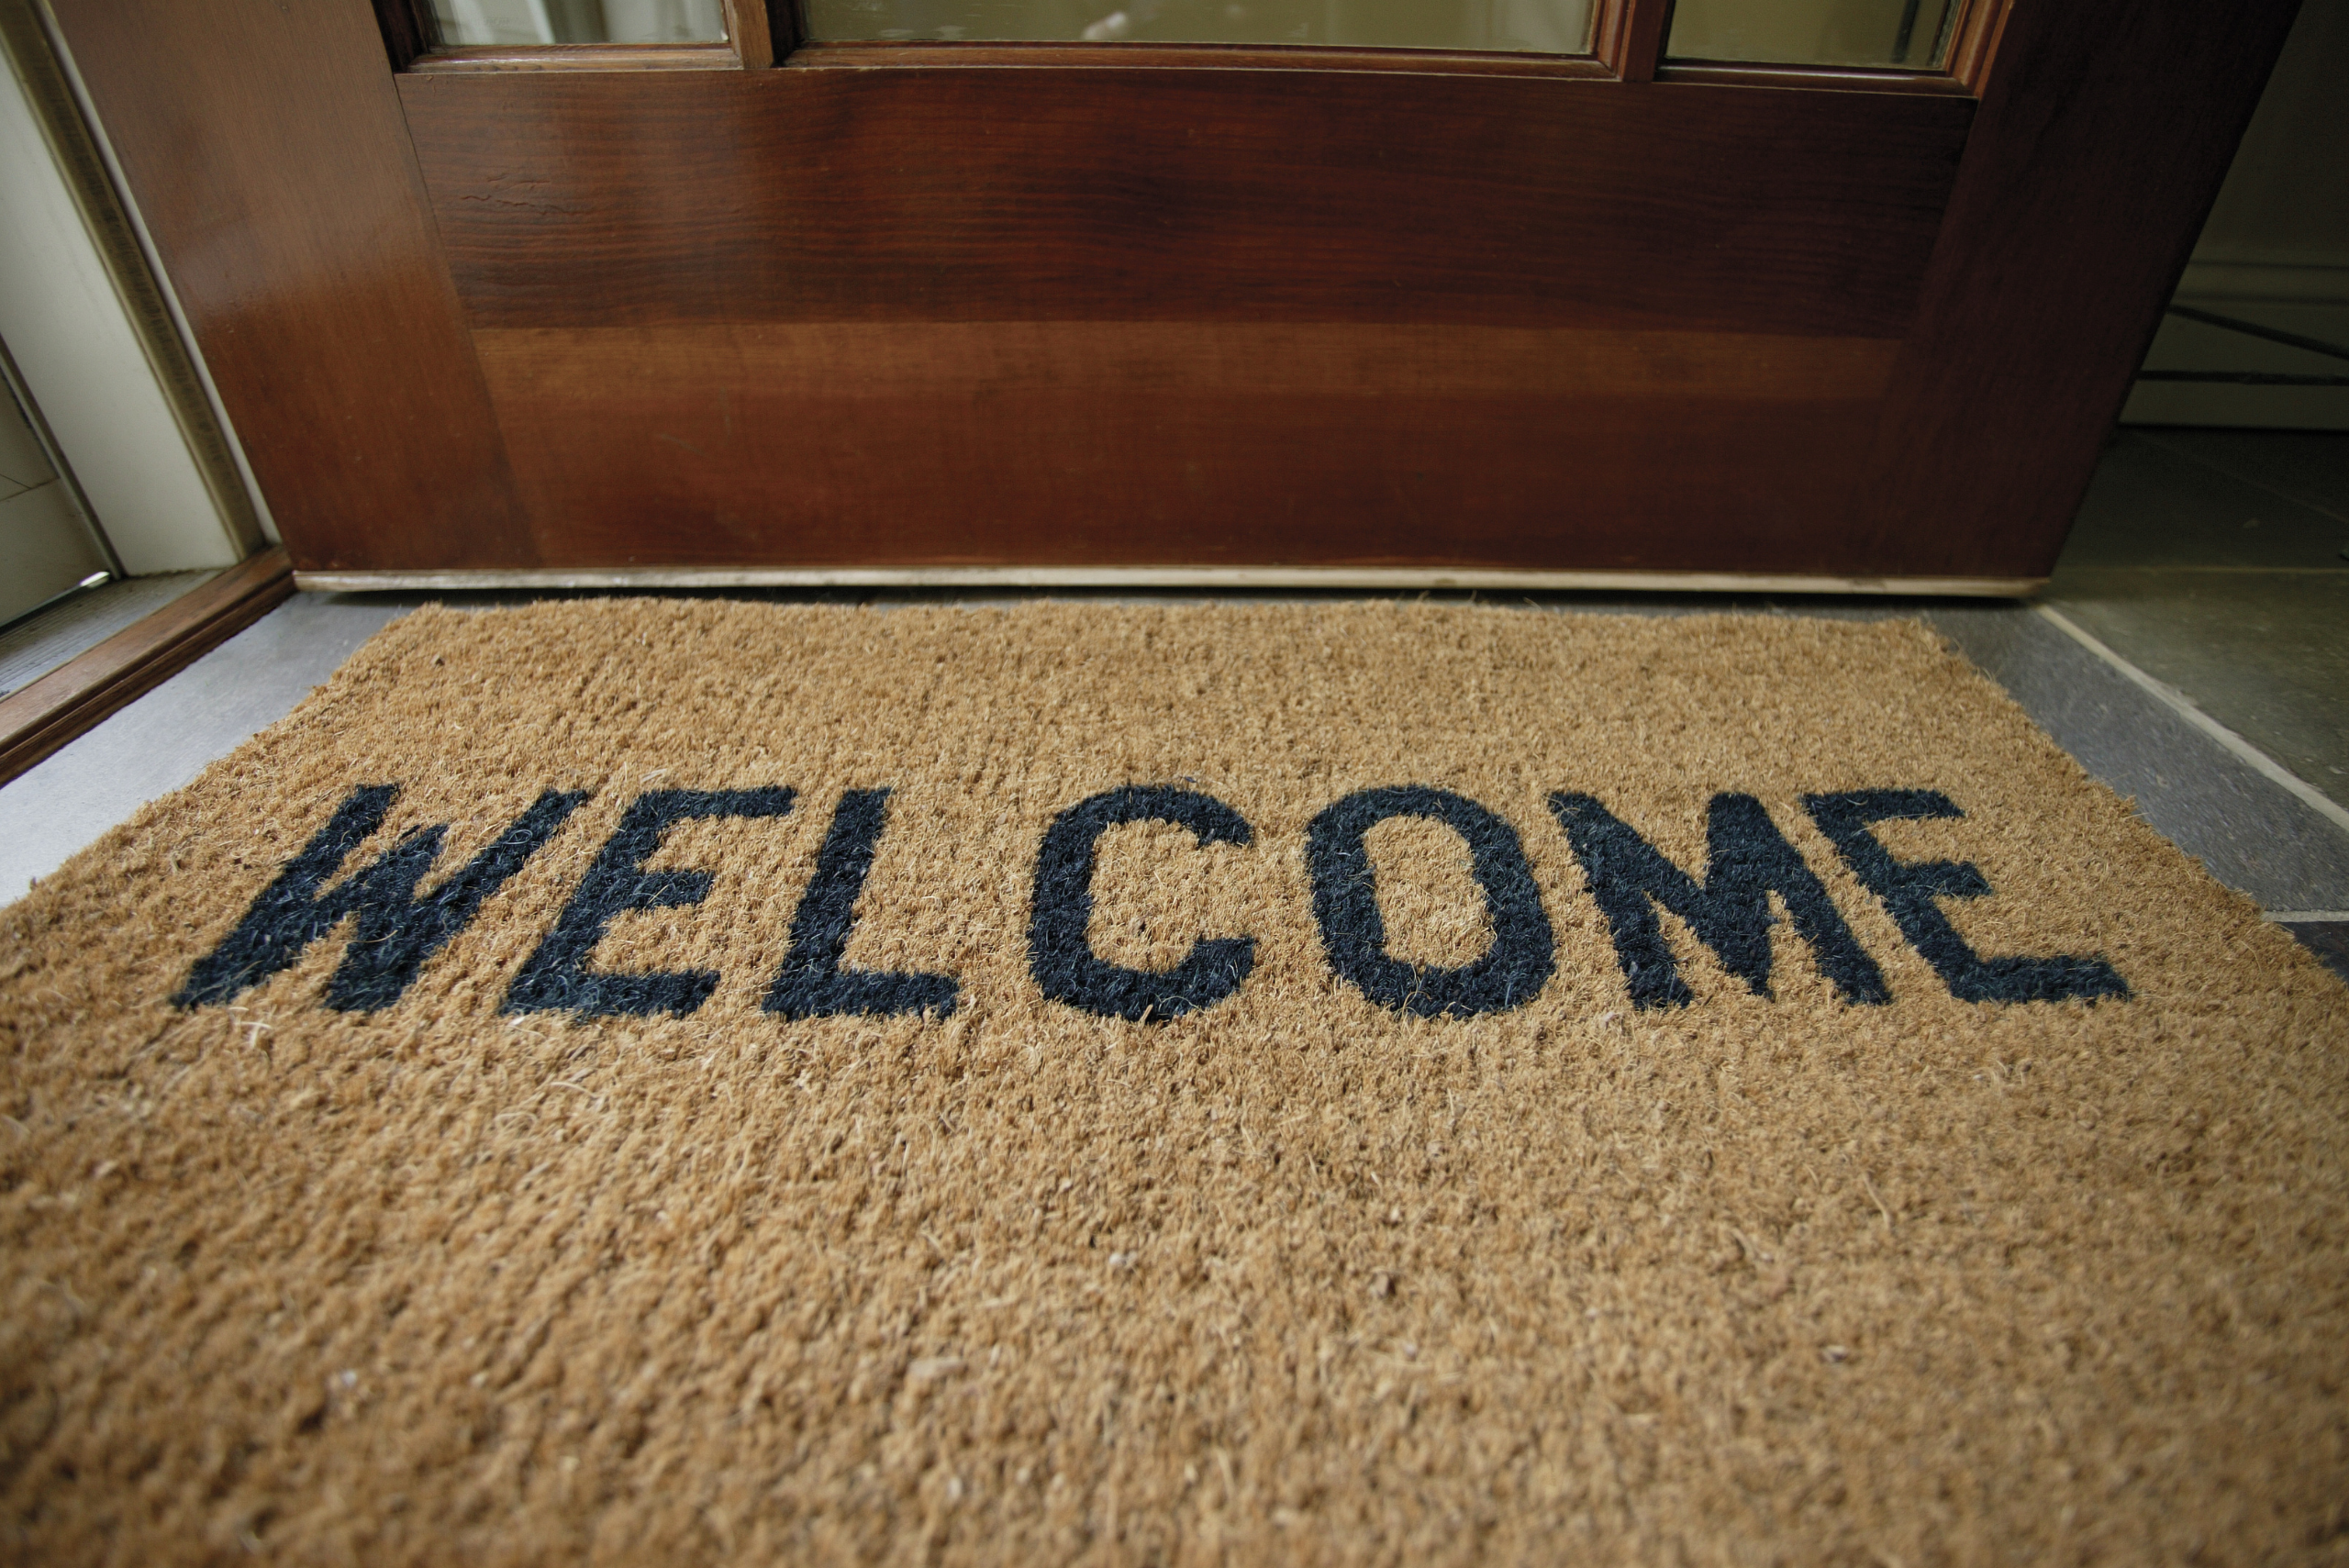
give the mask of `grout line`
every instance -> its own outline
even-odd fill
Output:
[[[2349,923],[2349,910],[2302,910],[2299,911],[2263,911],[2263,917],[2269,922],[2287,924],[2306,923]]]
[[[2257,773],[2289,792],[2338,828],[2349,832],[2349,811],[2282,766],[2241,736],[2207,715],[2183,693],[2148,674],[2049,605],[2037,605],[2036,613],[2239,758]]]
[[[2167,307],[2167,314],[2339,360],[2349,361],[2349,349],[2310,337],[2271,327],[2262,323],[2177,304],[2173,301]]]

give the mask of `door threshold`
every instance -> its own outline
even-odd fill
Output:
[[[306,591],[338,592],[514,590],[717,590],[748,588],[1181,589],[1457,590],[1512,592],[1583,591],[2021,598],[2038,592],[2046,577],[1876,576],[1787,573],[1360,566],[1029,566],[918,565],[885,567],[710,568],[660,567],[295,571],[295,586]]]
[[[0,784],[14,778],[260,617],[293,593],[284,547],[275,546],[218,573],[0,700]]]

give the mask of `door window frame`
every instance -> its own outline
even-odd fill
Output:
[[[943,42],[926,40],[807,40],[798,0],[723,0],[729,38],[723,42],[686,45],[598,44],[446,48],[435,44],[426,0],[373,0],[394,70],[433,73],[511,71],[702,70],[1046,67],[1169,69],[1336,70],[1547,77],[1632,83],[1678,83],[1782,88],[1978,95],[2010,0],[1960,0],[1946,61],[1935,68],[1842,66],[1665,59],[1674,0],[1597,0],[1589,53],[1564,55],[1310,45],[1231,45],[1210,43]]]

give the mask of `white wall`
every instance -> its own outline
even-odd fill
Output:
[[[234,564],[243,553],[206,486],[202,469],[51,151],[12,54],[0,72],[0,332],[60,450],[126,570],[135,575]]]
[[[2176,291],[2176,303],[2336,346],[2349,344],[2349,0],[2306,0]],[[2123,410],[2123,423],[2349,430],[2349,387],[2261,385],[2220,382],[2140,381]],[[2349,373],[2348,361],[2173,315],[2165,317],[2144,362],[2149,370],[2334,376]]]
[[[2306,0],[2194,252],[2180,295],[2186,296],[2273,299],[2349,305],[2349,0]]]
[[[95,573],[110,572],[113,566],[83,521],[69,484],[56,473],[28,419],[20,411],[16,395],[0,388],[0,620],[11,620],[75,586]]]

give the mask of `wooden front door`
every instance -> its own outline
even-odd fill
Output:
[[[1971,0],[1950,18],[1942,66],[1870,69],[1675,61],[1669,0],[1600,0],[1586,55],[1250,43],[802,41],[807,12],[734,1],[730,44],[435,55],[400,0],[49,0],[303,580],[317,583],[1106,580],[1783,583],[2018,591],[2043,576],[2294,10],[2291,0]]]

